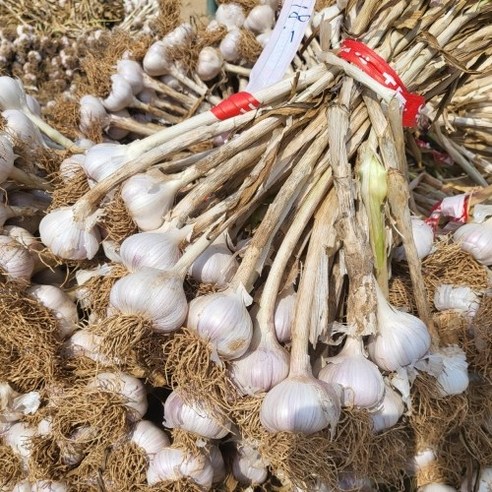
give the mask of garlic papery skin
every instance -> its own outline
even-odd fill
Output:
[[[244,23],[244,28],[248,29],[254,32],[259,34],[272,29],[275,21],[275,14],[273,9],[268,5],[257,5],[251,10],[246,19]]]
[[[341,409],[339,392],[335,387],[308,375],[292,375],[271,389],[264,398],[260,412],[260,419],[263,426],[270,432],[287,432],[309,434],[317,432],[329,426],[331,427],[332,432],[339,420]]]
[[[41,403],[40,393],[34,391],[23,394],[19,393],[12,389],[8,383],[0,383],[0,435],[11,427],[16,422],[20,420],[24,416],[34,414],[38,409]]]
[[[187,327],[193,330],[203,339],[210,342],[214,346],[221,357],[227,360],[233,360],[243,355],[249,347],[253,332],[253,324],[250,316],[246,308],[246,302],[250,302],[249,297],[242,287],[235,290],[229,289],[224,291],[197,297],[190,302],[186,324]]]
[[[140,315],[151,320],[153,329],[157,332],[171,332],[181,327],[187,316],[188,306],[181,278],[169,273],[151,269],[145,269],[127,275],[118,280],[113,286],[110,293],[110,308],[115,308],[123,314]]]
[[[430,465],[431,465],[437,460],[436,455],[433,449],[429,448],[425,448],[416,453],[415,455],[409,462],[406,470],[409,474],[414,475],[419,472],[423,470]]]
[[[175,390],[167,398],[164,405],[164,426],[170,428],[179,428],[206,438],[213,439],[220,439],[226,436],[230,431],[230,423],[226,417],[200,405],[198,401],[194,402],[190,402],[188,398],[183,398],[180,391]]]
[[[123,241],[120,248],[120,253],[121,262],[127,267],[129,271],[134,272],[146,268],[153,268],[159,270],[168,270],[175,265],[181,256],[179,245],[184,238],[187,231],[172,229],[161,233],[143,232],[130,236]]]
[[[0,271],[7,275],[10,279],[24,282],[29,281],[34,269],[34,259],[26,248],[14,239],[0,234]]]
[[[31,492],[31,484],[26,480],[17,483],[13,488],[11,492]]]
[[[209,459],[214,471],[213,479],[213,483],[221,483],[226,477],[226,470],[224,460],[221,452],[218,446],[212,445],[209,450]]]
[[[219,5],[215,14],[215,20],[221,25],[226,26],[228,30],[241,27],[245,20],[244,12],[241,6],[237,4],[233,3],[223,3]]]
[[[208,46],[201,50],[199,54],[196,68],[196,72],[199,77],[204,81],[208,81],[213,79],[220,73],[223,61],[222,56],[220,51],[212,47]]]
[[[456,345],[452,345],[444,347],[440,347],[438,351],[432,354],[437,355],[442,359],[443,369],[437,377],[438,388],[440,395],[444,397],[463,393],[469,386],[468,365],[465,352]]]
[[[241,36],[240,30],[236,28],[229,31],[226,35],[222,40],[219,46],[219,49],[224,59],[229,62],[235,62],[240,59],[240,53],[238,48]]]
[[[381,406],[376,411],[371,413],[371,416],[373,424],[373,429],[376,433],[393,427],[399,420],[403,414],[404,410],[404,404],[400,394],[395,391],[389,384],[385,384],[385,394]]]
[[[74,215],[74,211],[72,207],[62,207],[53,210],[43,217],[39,226],[39,230],[42,242],[56,255],[62,258],[75,260],[92,259],[96,254],[99,248],[99,244],[101,239],[99,229],[92,222],[91,218],[81,222],[76,221]]]
[[[290,287],[281,292],[277,299],[274,315],[274,326],[277,339],[280,343],[284,343],[289,342],[291,338],[291,334],[295,311],[296,293],[293,287],[289,286]]]
[[[385,298],[380,290],[376,285],[378,331],[376,335],[371,335],[367,346],[370,357],[381,369],[388,371],[394,371],[402,367],[413,364],[427,353],[430,347],[431,341],[430,335],[424,323],[418,318],[410,314],[394,309]]]
[[[478,296],[471,288],[464,286],[456,286],[444,284],[440,284],[436,289],[434,297],[434,306],[440,311],[449,310],[449,309],[461,311],[468,317],[473,318],[479,309],[480,304],[480,300]]]
[[[343,388],[342,397],[342,405],[348,407],[360,407],[370,409],[376,408],[383,400],[385,389],[384,380],[377,366],[366,358],[363,349],[363,343],[360,337],[347,335],[345,344],[340,353],[336,356],[332,357],[327,360],[327,364],[319,373],[318,378],[323,381],[330,384],[338,384]]]
[[[481,470],[480,475],[477,479],[473,478],[473,482],[466,478],[462,483],[461,488],[461,492],[469,492],[470,490],[478,492],[490,492],[492,484],[492,468],[488,467]],[[479,483],[474,483],[477,481]]]
[[[264,333],[259,344],[252,344],[249,351],[241,357],[235,360],[231,364],[231,378],[238,389],[243,394],[253,395],[266,392],[282,381],[288,376],[289,368],[289,355],[287,351],[279,345],[272,333]]]
[[[12,171],[14,167],[15,157],[12,144],[8,138],[4,134],[0,134],[0,184],[4,182],[8,178]]]
[[[3,436],[5,443],[11,447],[14,452],[20,457],[26,467],[31,454],[31,440],[36,434],[36,430],[25,423],[19,422],[10,427]]]
[[[232,472],[234,476],[241,484],[256,485],[262,484],[267,478],[268,474],[268,470],[259,453],[255,448],[246,444],[239,444],[232,460]]]
[[[63,160],[59,168],[58,173],[61,178],[65,183],[70,182],[74,178],[81,172],[85,173],[84,166],[86,156],[82,154],[75,154]]]
[[[147,411],[148,406],[146,390],[142,382],[138,379],[122,372],[116,373],[105,372],[95,376],[88,386],[89,388],[103,390],[101,391],[120,394],[125,400],[124,405],[130,410],[131,416],[136,421],[141,420]]]
[[[40,480],[33,483],[31,487],[31,492],[64,492],[68,491],[67,485],[63,482],[59,481]]]
[[[227,245],[227,241],[225,234],[221,234],[195,261],[190,268],[189,273],[194,279],[202,283],[207,283],[214,284],[220,288],[226,287],[238,269],[238,263],[236,259],[230,251]]]
[[[434,232],[431,226],[421,219],[416,217],[412,217],[411,221],[413,237],[419,259],[422,259],[429,255],[433,250],[434,236]],[[395,251],[394,257],[398,260],[405,260],[405,254],[403,246],[399,246]]]
[[[96,362],[106,365],[110,365],[110,360],[105,355],[101,353],[100,349],[102,341],[100,336],[98,336],[84,329],[75,332],[66,342],[66,350],[69,356],[76,357],[84,356]]]
[[[89,133],[95,123],[97,125],[104,129],[109,126],[110,118],[101,100],[95,96],[89,95],[85,95],[80,100],[80,129],[84,132]]]
[[[454,241],[459,244],[462,249],[473,256],[478,262],[488,266],[492,265],[492,218],[490,218],[481,224],[475,223],[470,223],[463,225],[456,230],[453,236]]]
[[[70,337],[78,327],[78,316],[77,307],[67,294],[57,287],[52,285],[37,285],[29,288],[26,292],[46,307],[54,312],[58,321],[59,333],[62,338]]]
[[[123,185],[121,189],[121,196],[131,216],[138,226],[143,231],[150,231],[158,228],[163,224],[165,215],[171,208],[174,202],[176,193],[180,186],[179,181],[165,180],[164,175],[160,176],[156,176],[148,174],[137,174],[128,179]]]
[[[140,420],[135,426],[131,434],[130,440],[145,451],[146,454],[151,461],[155,455],[164,448],[170,446],[170,440],[164,431],[148,420]]]
[[[171,482],[178,481],[184,478],[190,479],[205,490],[210,490],[213,480],[214,471],[209,459],[203,454],[196,455],[179,448],[168,447],[156,454],[148,469],[147,476],[148,485],[154,485],[160,482]]]

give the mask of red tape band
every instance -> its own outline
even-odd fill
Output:
[[[424,96],[409,92],[395,71],[385,60],[363,43],[352,39],[347,39],[342,42],[339,56],[343,59],[355,65],[381,84],[397,92],[397,96],[403,106],[403,126],[408,127],[415,127],[418,122],[418,113],[425,103]]]
[[[220,120],[225,120],[257,108],[260,106],[260,102],[251,94],[243,91],[232,95],[212,108],[211,110],[215,117]]]

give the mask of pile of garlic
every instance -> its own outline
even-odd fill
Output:
[[[44,123],[34,99],[26,95],[21,84],[8,77],[0,77],[0,104],[5,122],[0,135],[0,179],[3,189],[0,252],[2,326],[0,330],[0,455],[6,471],[0,470],[0,485],[8,490],[83,490],[159,489],[212,490],[233,482],[238,490],[262,484],[267,489],[280,484],[290,490],[372,490],[382,486],[397,487],[402,477],[423,490],[467,488],[475,468],[455,463],[469,452],[484,470],[471,481],[487,484],[490,454],[484,445],[484,435],[491,432],[492,408],[480,398],[490,396],[488,280],[487,226],[469,223],[458,228],[450,247],[422,218],[410,217],[406,195],[394,195],[399,176],[388,162],[382,135],[369,128],[369,120],[387,107],[359,95],[351,78],[340,79],[314,59],[319,39],[292,66],[303,74],[284,92],[289,104],[273,102],[258,119],[247,113],[236,120],[188,128],[221,99],[245,85],[252,60],[241,59],[238,46],[247,29],[263,44],[273,25],[277,6],[266,3],[247,10],[235,3],[221,4],[207,31],[218,31],[214,46],[201,47],[194,73],[188,72],[176,53],[200,39],[190,24],[183,24],[149,47],[141,63],[126,56],[117,62],[107,97],[83,96],[80,100],[80,138],[73,142]],[[478,273],[482,282],[432,284],[433,304],[425,309],[425,293],[415,292],[411,313],[398,308],[389,271],[407,268],[430,288],[425,266],[452,262],[466,255],[465,274]],[[330,23],[331,46],[336,48],[344,26],[356,26],[359,7],[336,2],[323,13]],[[82,134],[96,124],[106,129],[103,142],[97,144]],[[434,19],[436,35],[459,36],[449,25]],[[481,32],[468,10],[455,20]],[[356,150],[367,172],[351,176]],[[431,69],[440,70],[438,53],[428,61]],[[416,71],[411,65],[401,74],[413,80]],[[375,18],[365,26],[369,33],[379,27]],[[322,22],[317,14],[307,36]],[[405,51],[394,61],[401,66],[408,56]],[[446,253],[449,248],[462,248],[455,258]],[[459,433],[466,433],[467,447],[460,444]]]

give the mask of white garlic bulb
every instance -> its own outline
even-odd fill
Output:
[[[214,471],[213,479],[213,483],[221,483],[226,477],[226,470],[224,460],[221,452],[218,446],[212,445],[209,450],[209,459]]]
[[[105,108],[109,111],[120,111],[131,105],[134,100],[134,97],[131,84],[120,74],[113,74],[111,77],[112,85],[110,94],[102,101]]]
[[[416,217],[411,218],[412,231],[413,237],[419,259],[422,259],[429,255],[433,250],[434,236],[434,232],[431,226],[421,219]],[[394,257],[398,260],[402,260],[406,258],[403,246],[401,246],[395,250]]]
[[[27,105],[25,92],[22,83],[17,79],[7,76],[0,76],[0,107],[2,110],[11,109],[21,109]]]
[[[62,338],[69,337],[77,329],[78,321],[78,316],[77,307],[67,294],[57,287],[52,285],[36,285],[29,288],[27,292],[46,307],[54,312],[58,321],[59,331]]]
[[[490,492],[492,485],[492,467],[488,467],[481,470],[478,479],[473,478],[473,481],[471,482],[467,479],[463,480],[461,487],[461,492],[468,492],[471,490],[478,492]]]
[[[181,256],[179,246],[188,230],[171,229],[162,233],[143,232],[127,237],[122,243],[120,249],[120,253],[121,262],[132,272],[146,268],[153,268],[159,270],[168,270],[174,266]]]
[[[68,489],[67,485],[63,482],[59,481],[39,480],[33,483],[31,487],[31,492],[66,492]]]
[[[219,46],[220,51],[225,60],[229,62],[234,62],[240,59],[240,55],[239,48],[238,48],[241,36],[240,30],[236,28],[237,29],[231,29],[222,40]]]
[[[39,228],[41,239],[44,244],[49,247],[52,252],[61,258],[77,260],[86,259],[92,259],[96,254],[99,248],[100,238],[99,229],[88,220],[81,222],[76,221],[74,215],[72,207],[62,207],[53,210],[43,217],[40,223]]]
[[[85,172],[84,167],[85,160],[86,158],[85,154],[75,154],[63,160],[59,168],[58,173],[61,178],[65,183],[69,182],[81,172]]]
[[[426,448],[419,450],[408,463],[406,468],[409,474],[414,475],[419,472],[424,470],[427,467],[433,464],[437,460],[436,455],[434,450],[430,448]]]
[[[160,176],[155,176],[147,173],[145,174],[136,174],[127,180],[123,185],[121,191],[122,198],[131,216],[141,230],[148,231],[159,228],[163,224],[165,215],[171,208],[174,202],[175,196],[180,186],[179,181],[165,180],[164,175]]]
[[[232,463],[232,472],[237,481],[242,484],[255,485],[262,484],[267,478],[268,474],[268,470],[259,453],[255,448],[246,444],[242,444],[237,446],[237,451],[234,455]]]
[[[233,3],[223,3],[219,5],[215,14],[215,20],[221,25],[227,26],[228,30],[241,27],[245,20],[244,12],[241,6],[237,4]]]
[[[330,426],[332,433],[338,422],[341,411],[339,391],[335,387],[306,374],[298,376],[290,376],[271,389],[264,398],[260,412],[260,419],[263,426],[270,432],[287,432],[311,434]]]
[[[110,308],[115,308],[123,314],[138,314],[150,319],[154,330],[158,332],[171,332],[181,327],[187,315],[188,306],[182,283],[182,279],[170,273],[151,269],[146,269],[132,273],[121,278],[113,285],[110,294]]]
[[[418,488],[416,492],[457,492],[455,488],[451,486],[441,483],[430,483]]]
[[[85,160],[80,163],[82,165],[87,176],[98,182],[111,175],[123,165],[128,159],[128,148],[124,145],[112,143],[102,143],[93,146],[85,153]]]
[[[188,273],[196,280],[202,283],[209,283],[214,284],[218,287],[223,288],[227,286],[236,272],[238,267],[238,263],[236,259],[230,251],[227,245],[227,241],[225,234],[221,234],[193,263]]]
[[[251,318],[246,308],[246,302],[250,302],[249,297],[242,288],[236,290],[228,289],[224,291],[197,297],[190,302],[186,326],[197,332],[199,336],[213,344],[216,348],[219,355],[228,361],[239,357],[245,353],[251,342],[253,327]]]
[[[281,343],[289,342],[291,338],[291,334],[295,311],[296,293],[293,287],[291,286],[281,292],[277,299],[274,317],[274,324],[277,340]]]
[[[377,407],[381,403],[384,396],[385,387],[383,378],[377,366],[366,358],[363,351],[363,343],[361,338],[348,335],[346,339],[344,347],[338,355],[327,360],[327,364],[319,373],[319,379],[328,383],[340,385],[343,389],[342,396],[342,405],[350,407],[354,406],[372,409]]]
[[[148,469],[147,480],[149,485],[154,485],[161,481],[168,482],[178,481],[184,478],[190,479],[205,490],[210,490],[213,480],[214,471],[209,459],[203,454],[197,455],[178,448],[168,447],[156,454]]]
[[[102,354],[101,349],[102,338],[87,330],[83,329],[75,332],[66,342],[66,350],[68,355],[72,357],[77,357],[84,356],[94,361],[105,365],[109,365],[110,361],[106,356]]]
[[[275,15],[274,11],[271,6],[267,5],[257,5],[251,10],[246,19],[244,23],[244,27],[256,33],[262,33],[266,31],[271,30],[274,24],[275,20]]]
[[[146,73],[151,76],[157,76],[167,74],[171,64],[168,51],[169,45],[162,41],[156,41],[148,49],[143,60],[143,66]]]
[[[95,96],[89,95],[85,95],[79,100],[80,108],[80,129],[84,132],[90,132],[94,124],[96,124],[104,129],[109,126],[110,118],[101,100]]]
[[[268,30],[256,36],[256,39],[260,44],[263,48],[267,45],[271,37],[272,33],[273,32]]]
[[[464,286],[452,286],[454,285],[441,284],[436,289],[434,297],[434,304],[436,308],[441,311],[451,309],[461,311],[467,316],[471,318],[474,317],[480,305],[480,301],[478,296],[471,288]]]
[[[11,447],[14,452],[18,455],[26,465],[31,455],[31,440],[36,434],[36,430],[23,422],[18,422],[8,429],[6,433],[3,436],[5,443]]]
[[[196,68],[196,72],[199,77],[204,81],[208,81],[213,79],[220,73],[223,61],[222,56],[220,51],[215,48],[207,46],[201,50],[199,54]]]
[[[25,150],[30,152],[33,156],[42,148],[46,147],[41,133],[38,129],[25,114],[23,111],[15,109],[2,111],[2,116],[5,118],[8,135],[12,138],[23,143]]]
[[[391,428],[397,423],[403,414],[404,410],[404,405],[401,396],[388,384],[386,384],[384,398],[380,407],[376,411],[371,413],[374,431],[377,432]]]
[[[144,89],[144,81],[142,69],[141,65],[137,61],[126,59],[117,61],[117,70],[120,75],[129,83],[132,89],[133,94],[137,94]]]
[[[463,225],[456,230],[453,236],[454,241],[459,244],[464,251],[470,254],[479,262],[487,266],[492,265],[492,218],[490,218],[482,223],[470,223]]]
[[[437,377],[438,389],[441,396],[447,396],[461,394],[468,388],[469,382],[468,369],[468,364],[466,360],[466,355],[462,349],[455,345],[440,347],[433,355],[439,356],[443,365],[442,370]]]
[[[31,492],[31,485],[27,480],[23,480],[25,481],[19,482],[13,487],[11,492]]]
[[[8,138],[4,134],[0,134],[0,183],[2,183],[8,178],[12,171],[14,167],[15,157],[12,144]]]
[[[170,446],[170,440],[164,431],[148,420],[140,420],[135,426],[131,434],[130,440],[145,451],[146,455],[151,459],[160,451],[164,448]]]
[[[121,395],[125,401],[124,405],[131,411],[131,416],[136,420],[141,420],[145,414],[148,407],[146,390],[143,384],[139,379],[124,373],[115,373],[105,372],[95,376],[88,386],[90,389],[98,389],[107,392],[116,393]]]
[[[192,403],[182,397],[181,392],[175,390],[167,398],[164,405],[164,426],[171,428],[179,428],[206,438],[215,439],[220,439],[227,435],[230,431],[231,424],[226,417],[220,414],[202,406],[198,401]]]
[[[377,309],[378,331],[376,335],[371,335],[367,347],[371,358],[382,370],[393,371],[414,363],[425,355],[430,348],[431,338],[426,326],[420,319],[412,315],[395,309],[387,302],[379,288],[376,288],[377,296]]]
[[[15,280],[24,281],[29,281],[34,269],[34,259],[26,248],[15,240],[7,236],[0,235],[0,270],[10,278]]]

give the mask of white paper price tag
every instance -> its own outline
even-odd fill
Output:
[[[275,27],[268,42],[254,66],[251,72],[249,83],[245,91],[252,93],[265,88],[278,82],[283,78],[288,67],[292,61],[301,42],[312,15],[314,7],[315,0],[285,0]]]

